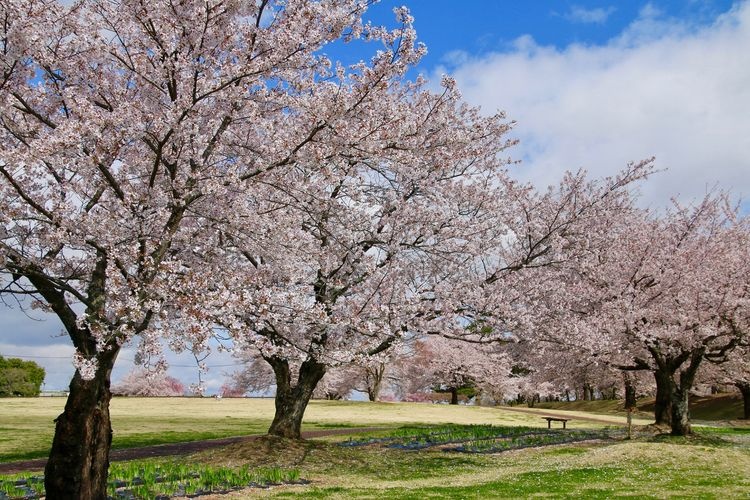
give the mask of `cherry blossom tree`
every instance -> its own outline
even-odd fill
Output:
[[[424,52],[415,42],[408,15],[399,11],[404,28],[397,30],[386,49],[370,61],[371,68],[311,91],[311,100],[332,102],[333,109],[320,113],[329,131],[349,146],[335,155],[322,149],[296,160],[292,169],[276,179],[265,178],[266,192],[238,198],[235,205],[268,217],[249,226],[243,219],[235,227],[218,232],[209,262],[234,273],[208,272],[205,278],[215,292],[207,301],[217,309],[212,318],[231,332],[236,348],[254,350],[275,370],[276,414],[269,433],[298,439],[305,406],[328,367],[345,364],[385,352],[434,314],[431,295],[437,280],[445,279],[483,242],[482,233],[493,228],[490,215],[503,198],[505,161],[498,156],[510,143],[503,137],[509,127],[501,116],[483,118],[476,109],[464,105],[450,80],[445,79],[442,94],[424,90],[422,82],[403,83],[404,72]],[[344,109],[339,118],[330,114]]]
[[[552,346],[563,344],[575,346],[591,358],[624,370],[647,370],[653,374],[656,385],[656,402],[655,415],[657,423],[671,425],[672,433],[678,435],[690,433],[688,395],[703,360],[722,358],[744,341],[748,318],[748,219],[739,217],[729,206],[725,195],[710,195],[695,206],[676,206],[664,214],[655,215],[645,211],[636,211],[609,226],[610,244],[599,247],[588,261],[582,261],[558,277],[564,291],[551,301],[547,326],[538,328],[539,337]]]
[[[120,382],[112,386],[112,394],[122,396],[165,397],[170,397],[183,396],[185,393],[185,386],[177,379],[161,371],[157,372],[151,372],[141,369],[131,370]]]
[[[301,155],[313,160],[350,147],[334,124],[357,112],[353,105],[389,81],[389,67],[405,64],[422,50],[415,46],[396,64],[384,53],[370,65],[363,63],[351,70],[335,67],[319,51],[328,41],[363,37],[387,42],[404,38],[381,29],[364,27],[359,19],[365,4],[356,0],[214,1],[149,2],[88,0],[65,6],[50,0],[1,2],[0,67],[0,267],[3,293],[34,298],[34,304],[57,315],[76,349],[76,370],[64,412],[57,419],[55,435],[45,473],[46,493],[51,498],[104,498],[112,432],[109,415],[110,373],[122,345],[139,335],[143,352],[158,356],[160,337],[178,331],[200,348],[207,323],[171,300],[173,296],[194,303],[198,285],[180,279],[217,213],[231,213],[232,201],[251,187],[280,180]],[[337,86],[326,80],[349,72],[357,83],[344,104],[335,94]],[[238,214],[249,225],[259,205]],[[266,200],[262,194],[244,196],[248,200]],[[174,337],[171,344],[178,349],[184,342]],[[174,286],[189,287],[176,296]]]
[[[447,392],[451,395],[450,404],[458,404],[458,397],[461,389],[469,389],[479,397],[484,393],[496,395],[509,392],[511,364],[509,358],[502,350],[502,346],[494,343],[470,343],[438,336],[430,336],[416,342],[411,356],[403,356],[394,368],[402,381],[401,393],[410,394],[427,391]]]
[[[708,358],[709,363],[702,369],[699,375],[702,382],[714,384],[724,384],[734,386],[738,389],[742,397],[743,403],[743,419],[750,419],[750,348],[745,340],[739,347],[719,358]]]
[[[359,142],[346,157],[315,157],[312,164],[296,163],[297,181],[290,186],[287,178],[268,184],[267,195],[246,200],[256,213],[270,213],[269,222],[255,224],[250,232],[240,224],[231,234],[218,232],[209,261],[236,271],[230,275],[214,270],[203,288],[216,291],[209,300],[217,310],[212,317],[229,331],[237,348],[256,352],[273,367],[276,379],[276,416],[268,432],[287,437],[299,437],[301,420],[314,388],[329,368],[385,353],[407,339],[431,333],[469,342],[507,341],[505,333],[524,323],[527,307],[533,307],[531,289],[545,287],[543,269],[576,255],[590,223],[627,206],[629,197],[620,193],[650,171],[650,162],[634,165],[616,178],[590,183],[583,175],[567,177],[558,188],[540,194],[507,178],[497,154],[510,144],[501,137],[508,130],[501,117],[483,118],[462,103],[448,80],[443,94],[435,95],[394,79],[377,103],[389,102],[379,111],[365,111],[376,102],[356,98],[358,114],[350,117],[338,135],[350,134],[353,129],[378,131],[348,139]],[[341,89],[350,88],[356,97],[359,83],[339,83],[338,95],[346,95]],[[398,50],[410,50],[401,40]]]
[[[363,373],[359,367],[351,365],[333,367],[327,370],[326,373],[317,385],[313,393],[313,398],[332,400],[339,400],[346,399],[356,388],[357,384],[361,379]]]

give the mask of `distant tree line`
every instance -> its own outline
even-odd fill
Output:
[[[25,361],[18,358],[5,358],[0,355],[0,397],[21,396],[38,396],[46,374],[44,369],[36,363],[32,361]]]

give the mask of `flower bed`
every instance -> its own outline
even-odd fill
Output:
[[[565,430],[524,427],[503,427],[487,425],[474,425],[468,426],[449,425],[429,428],[408,428],[395,431],[384,437],[358,440],[350,440],[340,443],[340,446],[360,446],[378,444],[391,448],[410,450],[417,450],[454,444],[461,445],[447,448],[448,451],[472,452],[495,452],[534,446],[542,446],[593,439],[611,438],[616,431],[609,429],[598,431]]]
[[[168,462],[130,462],[111,464],[110,469],[110,477],[108,487],[108,498],[113,499],[165,499],[177,496],[197,497],[203,495],[222,493],[251,487],[266,488],[273,485],[288,484],[307,484],[299,476],[299,471],[295,469],[288,470],[276,468],[251,469],[247,466],[237,469],[221,467],[199,466]],[[36,499],[44,496],[43,476],[17,475],[0,479],[0,500],[19,499]]]

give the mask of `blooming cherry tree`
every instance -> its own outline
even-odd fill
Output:
[[[257,215],[249,223],[245,217],[227,221],[217,231],[207,261],[196,266],[195,280],[205,280],[208,293],[205,303],[216,308],[211,319],[228,330],[237,349],[254,350],[274,369],[276,385],[276,414],[269,433],[298,439],[304,409],[327,368],[383,353],[400,342],[408,332],[423,329],[435,318],[434,290],[482,246],[484,232],[494,231],[492,215],[504,198],[506,161],[498,156],[510,143],[504,136],[510,127],[501,116],[483,118],[477,110],[462,103],[452,81],[445,79],[442,93],[426,91],[422,82],[403,83],[404,72],[422,53],[404,11],[397,12],[405,26],[388,39],[387,50],[374,56],[369,67],[356,66],[353,73],[308,91],[310,105],[323,102],[317,117],[341,149],[337,150],[314,143],[306,156],[298,155],[284,175],[272,172],[264,178],[263,189],[235,197],[235,210]]]
[[[342,139],[335,124],[358,111],[351,108],[358,99],[364,100],[423,50],[406,39],[411,51],[394,63],[385,52],[371,64],[362,63],[352,70],[335,67],[319,51],[328,41],[361,37],[388,42],[406,37],[363,25],[359,18],[366,4],[355,0],[213,1],[151,2],[86,0],[68,5],[42,0],[1,2],[0,71],[0,267],[3,293],[32,296],[36,305],[57,314],[74,346],[76,371],[64,412],[56,420],[56,432],[45,473],[46,491],[50,498],[104,498],[112,432],[109,415],[110,373],[121,347],[139,334],[144,355],[157,355],[165,332],[181,330],[190,344],[200,347],[207,324],[195,311],[183,312],[175,299],[194,303],[199,284],[184,281],[191,252],[198,252],[217,213],[231,214],[233,200],[252,186],[278,183],[300,156],[317,161],[350,146],[352,136],[369,130],[352,130]],[[349,72],[357,83],[344,104],[326,79]],[[269,206],[268,190],[242,197],[259,203],[237,213],[250,226],[256,209]],[[288,180],[299,182],[299,169]],[[188,287],[176,296],[174,287]],[[364,114],[378,111],[371,105]]]
[[[126,376],[111,388],[114,395],[125,396],[162,397],[176,397],[185,395],[185,386],[177,379],[168,375],[163,372],[150,372],[143,370],[132,370]]]
[[[689,434],[688,394],[704,358],[719,359],[744,342],[748,319],[748,219],[738,217],[723,195],[711,195],[695,206],[678,206],[659,216],[643,211],[635,211],[612,224],[608,230],[611,243],[596,250],[587,262],[583,261],[559,276],[564,292],[551,302],[547,326],[538,328],[539,337],[546,342],[576,346],[594,359],[624,370],[647,370],[653,374],[656,385],[656,404],[655,415],[657,423],[671,425],[673,435]]]
[[[474,389],[480,398],[482,394],[494,395],[507,394],[511,391],[511,362],[501,345],[494,343],[473,343],[437,336],[429,336],[416,342],[411,355],[400,358],[395,369],[400,375],[402,386],[401,391],[406,394],[437,390],[450,393],[451,397],[450,404],[458,404],[458,393],[460,389],[469,387]]]

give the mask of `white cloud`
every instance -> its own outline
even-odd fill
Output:
[[[604,24],[612,13],[616,11],[615,7],[611,6],[604,8],[603,7],[588,9],[574,4],[563,17],[568,20],[576,23],[593,24]]]
[[[644,201],[662,207],[673,194],[685,200],[701,196],[711,187],[731,188],[735,196],[750,194],[750,27],[750,2],[736,6],[709,26],[695,27],[684,21],[666,19],[653,7],[648,5],[627,29],[604,45],[595,46],[571,45],[562,49],[537,45],[529,35],[518,39],[510,51],[474,58],[456,65],[452,71],[467,101],[480,105],[488,114],[502,108],[518,123],[513,134],[522,141],[513,154],[525,160],[517,170],[523,178],[542,185],[556,180],[565,169],[587,168],[593,175],[612,175],[629,161],[656,156],[658,166],[669,171],[655,175],[643,188]]]

